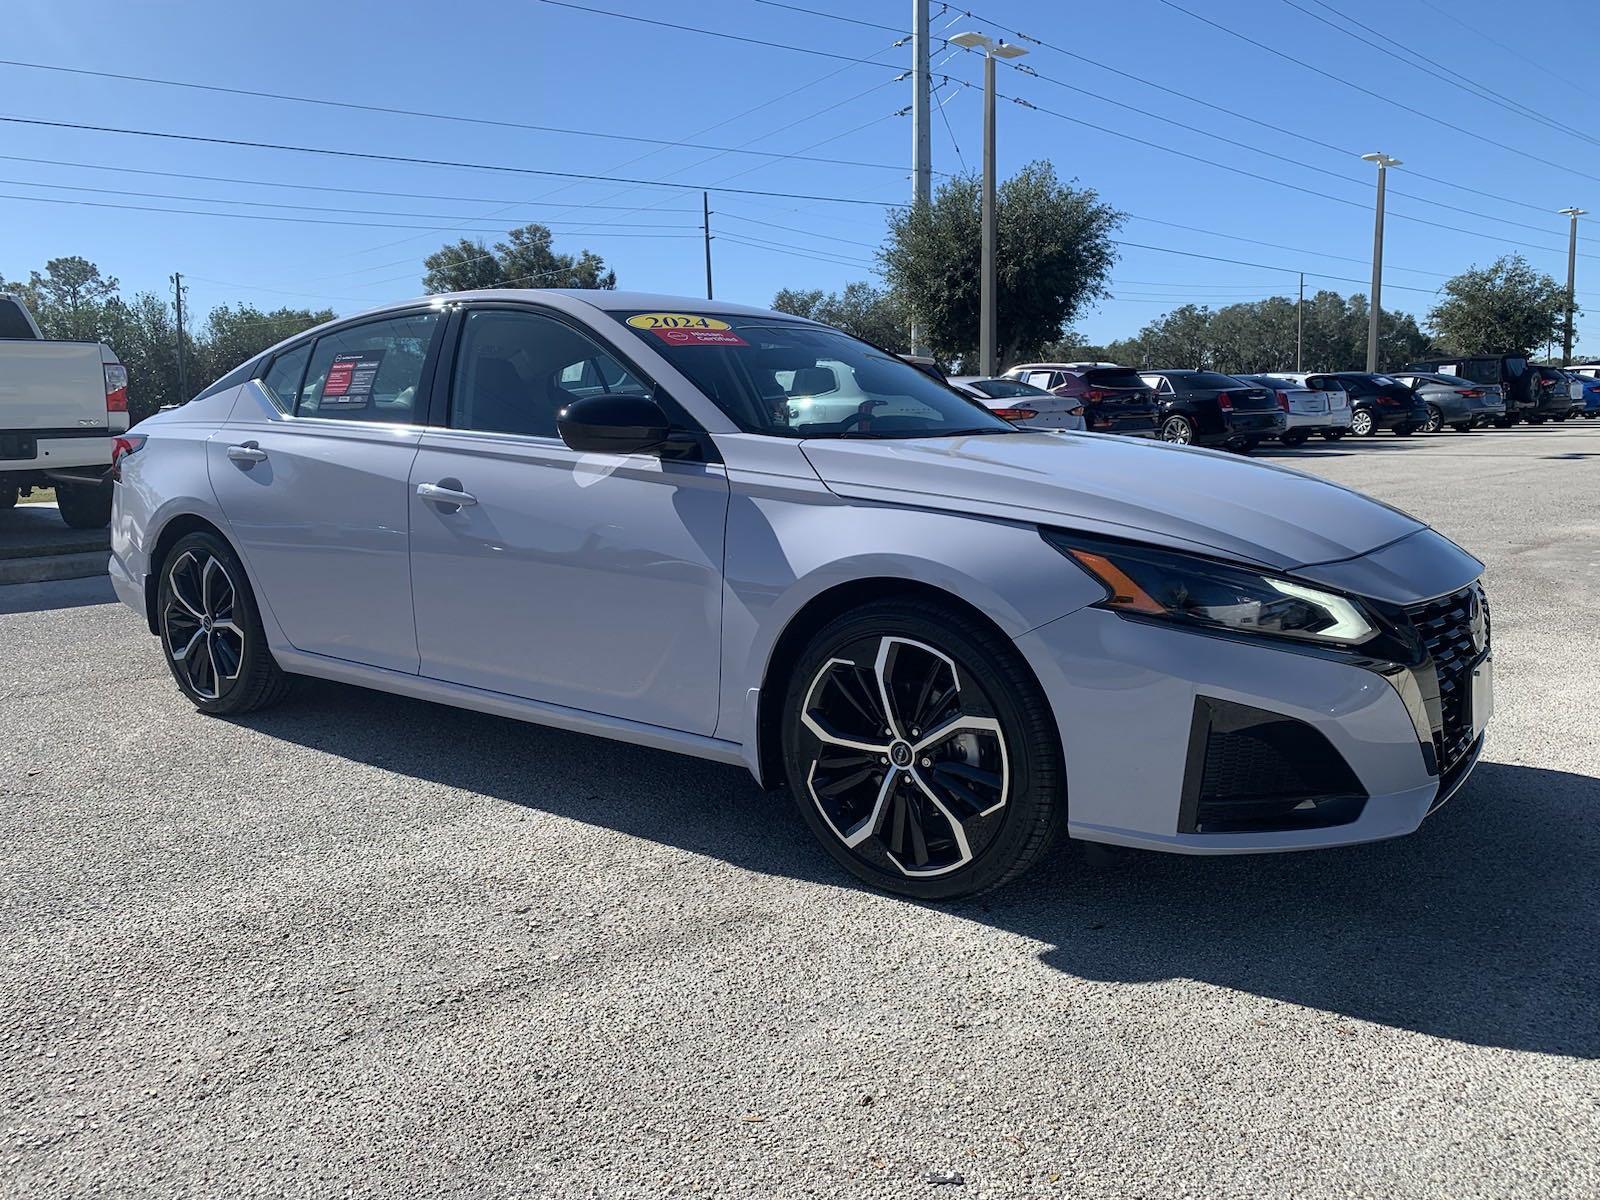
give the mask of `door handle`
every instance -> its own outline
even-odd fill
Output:
[[[241,464],[247,468],[252,465],[266,460],[268,456],[255,441],[248,441],[238,445],[232,445],[227,448],[227,456],[230,460]]]
[[[459,481],[447,479],[438,484],[430,483],[422,483],[417,486],[416,494],[425,500],[457,510],[462,507],[475,505],[479,502],[474,495],[460,489]]]

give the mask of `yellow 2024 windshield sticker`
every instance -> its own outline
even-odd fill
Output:
[[[625,323],[631,327],[647,330],[674,329],[697,330],[729,330],[730,326],[727,322],[706,316],[680,313],[642,313],[629,317]]]

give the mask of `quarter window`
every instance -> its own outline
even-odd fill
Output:
[[[286,412],[293,409],[311,352],[311,345],[308,343],[284,353],[276,357],[261,380],[262,385]]]
[[[379,423],[418,424],[418,396],[422,383],[422,369],[440,318],[438,313],[426,311],[336,330],[317,340],[295,410],[297,415]]]
[[[600,393],[649,396],[652,389],[589,338],[561,322],[538,313],[481,309],[467,312],[455,368],[449,423],[452,428],[551,438],[557,437],[556,417],[561,408],[575,400]]]

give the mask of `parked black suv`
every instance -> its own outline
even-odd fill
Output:
[[[1500,385],[1505,399],[1505,415],[1494,422],[1503,427],[1525,420],[1536,425],[1547,419],[1563,420],[1571,410],[1570,386],[1554,369],[1532,366],[1526,354],[1482,354],[1477,355],[1430,359],[1410,364],[1407,369],[1460,376],[1476,383]]]
[[[1356,436],[1370,436],[1382,429],[1392,430],[1398,436],[1408,436],[1427,423],[1429,418],[1426,403],[1405,384],[1388,375],[1359,372],[1341,372],[1333,374],[1349,395],[1352,408],[1351,433]]]
[[[1221,373],[1197,370],[1159,370],[1139,373],[1144,382],[1155,389],[1160,407],[1157,436],[1165,441],[1183,444],[1222,446],[1248,454],[1265,438],[1281,436],[1287,420],[1272,390]]]

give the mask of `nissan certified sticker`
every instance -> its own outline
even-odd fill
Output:
[[[740,336],[730,331],[710,329],[655,328],[651,331],[663,341],[673,345],[747,346],[748,342]]]

